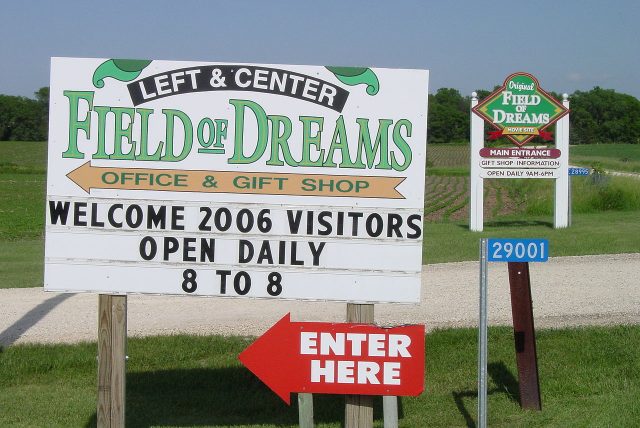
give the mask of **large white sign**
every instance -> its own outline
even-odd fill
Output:
[[[428,71],[414,70],[161,61],[52,58],[45,264],[45,290],[208,295],[369,302],[419,302],[420,294]]]

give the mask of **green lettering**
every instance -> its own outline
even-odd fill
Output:
[[[288,117],[282,116],[271,115],[267,117],[271,124],[271,156],[267,164],[273,166],[283,166],[284,162],[279,157],[281,151],[287,165],[294,166],[298,166],[298,162],[292,157],[288,144],[288,140],[292,132],[292,122]],[[282,133],[279,131],[283,126]]]
[[[303,125],[302,157],[302,161],[298,164],[301,166],[322,166],[323,161],[324,149],[320,149],[321,140],[324,118],[320,117],[301,116],[299,119]],[[311,160],[311,146],[314,146],[319,153],[319,155],[315,160]],[[312,124],[317,124],[317,129],[315,135],[312,135]]]
[[[166,118],[166,129],[165,154],[159,159],[163,161],[176,162],[185,159],[190,152],[193,144],[193,127],[190,118],[182,111],[170,109],[163,109],[162,111]],[[174,134],[174,119],[177,118],[181,121],[184,131],[184,142],[182,150],[179,155],[175,156],[173,152]]]
[[[94,92],[86,91],[64,91],[63,93],[69,100],[70,109],[69,112],[69,142],[67,150],[62,155],[63,158],[69,158],[84,159],[84,154],[78,150],[78,143],[77,139],[79,131],[83,131],[87,139],[89,139],[91,126],[90,112],[93,108],[93,102]],[[83,120],[79,120],[79,102],[81,99],[87,102],[89,111]]]
[[[334,154],[337,149],[341,154],[341,160],[340,167],[345,168],[355,168],[356,166],[351,160],[348,148],[348,143],[347,134],[344,122],[344,118],[341,114],[336,122],[336,126],[333,135],[331,144],[328,150],[327,156],[323,165],[326,167],[336,167],[336,163],[333,160]],[[363,164],[362,168],[364,168]]]
[[[144,161],[157,161],[161,159],[161,153],[164,146],[164,142],[160,142],[159,146],[155,153],[151,155],[147,152],[149,151],[148,144],[148,128],[149,116],[153,113],[154,109],[145,109],[141,108],[136,110],[140,116],[140,131],[139,154],[136,159]]]
[[[374,167],[377,169],[391,169],[388,157],[388,130],[393,121],[389,119],[380,119],[376,136],[375,142],[372,146],[368,123],[369,119],[363,118],[355,119],[359,126],[359,132],[358,147],[356,165],[361,168],[365,167],[362,158],[364,148],[364,155],[366,159],[366,168],[372,168],[379,151],[379,159],[378,164]]]
[[[136,143],[132,137],[132,129],[135,113],[135,109],[126,107],[112,107],[111,110],[115,116],[114,131],[114,151],[110,158],[116,160],[135,160]],[[130,150],[126,153],[123,152],[123,140],[126,140],[131,146]],[[128,117],[127,125],[123,127],[123,115]]]
[[[229,164],[245,164],[252,163],[258,160],[265,152],[268,140],[268,125],[267,116],[264,110],[261,106],[254,102],[246,100],[236,100],[232,99],[228,102],[235,107],[235,127],[234,152],[232,156],[228,161]],[[243,151],[244,141],[244,110],[247,106],[253,113],[257,122],[257,136],[256,147],[253,153],[249,157],[245,156]]]
[[[393,129],[393,141],[396,146],[404,156],[404,163],[398,163],[395,153],[391,153],[391,160],[392,168],[397,171],[403,171],[408,168],[412,160],[412,153],[411,148],[400,132],[403,127],[406,131],[406,138],[411,137],[412,129],[412,123],[406,119],[400,119],[395,125]]]
[[[105,134],[106,122],[106,118],[107,114],[111,111],[111,108],[107,106],[96,106],[94,109],[97,114],[98,118],[98,125],[97,142],[96,153],[92,157],[92,159],[109,159],[109,155],[107,155],[106,150]]]

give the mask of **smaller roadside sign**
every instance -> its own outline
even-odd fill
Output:
[[[490,238],[488,241],[488,261],[493,262],[545,262],[548,260],[549,246],[547,239],[525,239],[503,238],[502,239]]]
[[[368,395],[418,396],[424,389],[425,325],[407,325],[383,329],[374,325],[344,323],[292,322],[288,313],[239,355],[240,361],[289,405],[291,392]]]
[[[590,173],[590,168],[573,167],[569,167],[571,168],[568,168],[568,175],[588,176]]]

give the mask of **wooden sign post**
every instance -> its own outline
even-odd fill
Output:
[[[126,353],[127,307],[127,296],[99,294],[98,342],[98,390],[97,413],[97,427],[102,428],[125,427],[125,407],[126,373],[125,367]]]
[[[373,425],[373,397],[361,395],[345,395],[345,428],[371,428]],[[346,321],[352,323],[373,324],[374,320],[374,304],[347,304],[347,314]]]

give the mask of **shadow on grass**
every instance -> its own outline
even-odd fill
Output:
[[[503,362],[488,364],[487,369],[488,374],[495,385],[495,387],[487,391],[487,395],[491,395],[501,393],[506,394],[511,401],[518,403],[520,399],[519,392],[518,382]],[[475,428],[477,425],[471,413],[466,407],[464,402],[465,398],[470,398],[477,399],[478,390],[468,390],[466,391],[454,391],[452,394],[455,404],[465,421],[466,426],[470,428]]]
[[[487,222],[484,225],[488,227],[519,227],[542,226],[552,228],[554,227],[553,222],[537,220],[506,220],[502,221],[498,220]]]
[[[287,406],[280,398],[244,367],[209,369],[171,370],[127,373],[126,384],[126,427],[176,426],[226,426],[271,424],[280,426],[298,425],[297,394],[291,394],[291,406]],[[344,423],[344,396],[335,395],[313,394],[314,419],[315,423]],[[382,419],[382,397],[374,397],[374,419]],[[95,427],[97,423],[97,415],[94,413],[84,426]],[[399,416],[402,415],[401,401],[399,400]]]
[[[493,220],[495,221],[484,222],[484,227],[493,227],[497,228],[506,227],[522,227],[541,226],[553,229],[554,227],[553,222],[537,220]],[[465,230],[470,230],[469,224],[457,224],[458,227]]]

